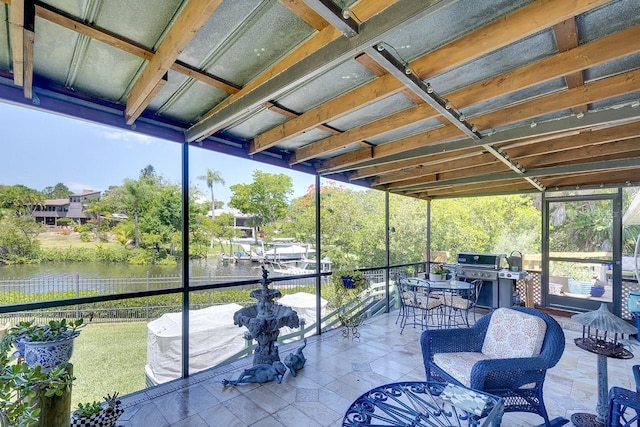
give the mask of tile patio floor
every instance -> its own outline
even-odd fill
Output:
[[[219,427],[234,426],[339,426],[344,413],[352,401],[368,390],[378,385],[405,380],[425,380],[425,375],[419,343],[420,329],[407,326],[401,336],[399,327],[395,324],[397,310],[368,320],[359,329],[361,337],[355,340],[344,338],[339,330],[308,338],[308,344],[304,351],[306,365],[295,378],[287,372],[282,383],[248,384],[223,387],[222,379],[235,379],[243,369],[251,366],[251,358],[198,373],[185,380],[178,380],[123,397],[125,411],[117,424],[122,427],[203,426]],[[548,371],[544,389],[545,401],[550,418],[560,416],[569,419],[573,412],[594,413],[597,399],[596,356],[577,348],[573,340],[581,334],[581,327],[565,317],[556,317],[565,331],[566,347],[562,358],[557,366]],[[631,367],[640,362],[636,358],[628,360],[608,360],[609,386],[635,387]],[[506,413],[502,425],[510,427],[535,426],[542,423],[542,418],[534,414]],[[298,343],[280,346],[281,359],[299,347]],[[637,354],[640,348],[636,346],[632,351]]]

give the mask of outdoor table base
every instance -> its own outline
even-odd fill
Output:
[[[496,396],[445,383],[433,382],[401,382],[380,386],[365,393],[353,402],[345,414],[342,427],[371,426],[500,426],[504,409],[503,400]]]

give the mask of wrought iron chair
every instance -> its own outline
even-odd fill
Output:
[[[551,426],[543,399],[543,385],[547,370],[557,364],[565,348],[565,338],[562,329],[556,320],[547,314],[535,309],[519,307],[497,309],[482,317],[471,327],[435,330],[428,330],[422,333],[421,342],[427,381],[442,381],[449,382],[492,394],[504,398],[505,412],[528,412],[535,413],[543,417],[547,427]]]
[[[640,365],[634,365],[632,368],[635,380],[636,388],[635,392],[621,387],[612,387],[609,392],[609,400],[607,422],[607,427],[628,427],[640,425]]]
[[[476,308],[477,302],[483,283],[482,279],[477,279],[472,282],[472,286],[469,290],[461,291],[456,293],[448,292],[444,295],[444,305],[449,312],[448,321],[449,326],[455,325],[456,326],[461,325],[456,322],[456,318],[460,316],[462,323],[468,327],[470,326],[469,321],[469,312],[473,309],[473,319],[475,324],[476,318]]]
[[[410,318],[413,326],[420,325],[421,329],[429,328],[429,320],[433,318],[434,311],[442,305],[442,299],[429,296],[428,282],[412,278],[399,279],[399,290],[401,305],[399,316],[396,321],[401,317],[401,335]]]

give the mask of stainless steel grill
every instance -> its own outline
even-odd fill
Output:
[[[510,306],[514,303],[515,287],[515,282],[526,276],[526,271],[510,271],[507,267],[506,254],[501,254],[459,253],[457,256],[456,271],[459,278],[468,280],[483,279],[483,287],[478,301],[479,305],[493,308]]]
[[[457,264],[457,272],[460,277],[471,279],[480,279],[488,281],[493,281],[498,280],[498,272],[505,257],[505,254],[488,254],[466,253],[459,253],[456,260]]]

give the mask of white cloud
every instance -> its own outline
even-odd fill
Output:
[[[126,131],[115,129],[104,129],[100,131],[101,136],[107,139],[116,140],[126,142],[136,143],[143,144],[150,144],[155,140],[152,137],[142,134]]]
[[[91,190],[98,191],[98,190],[102,191],[102,190],[90,184],[83,183],[79,182],[75,182],[71,181],[73,182],[66,182],[65,184],[69,189],[69,190],[74,192],[75,193],[81,193],[82,191],[90,189]]]

